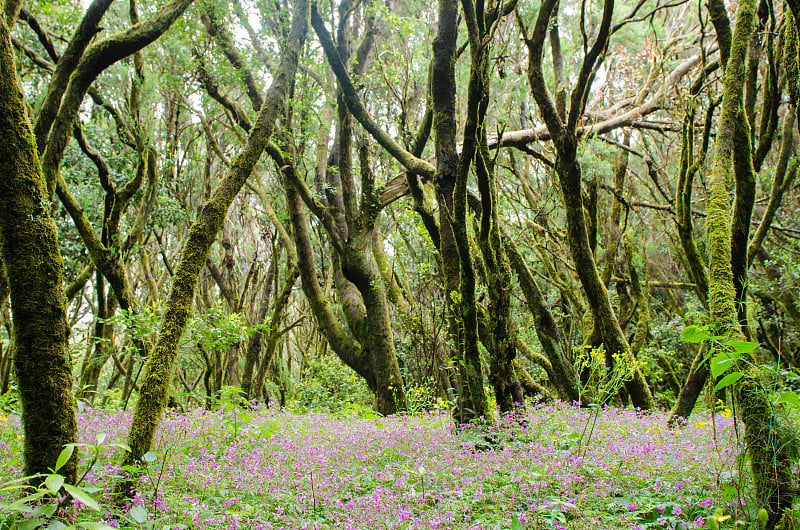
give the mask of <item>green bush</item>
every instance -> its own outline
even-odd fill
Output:
[[[300,412],[312,411],[336,413],[349,410],[361,411],[365,412],[371,409],[372,397],[364,381],[351,369],[345,365],[336,356],[324,356],[310,362],[302,375],[300,382],[296,385],[290,403],[290,408]]]

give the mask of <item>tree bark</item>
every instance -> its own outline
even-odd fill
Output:
[[[467,229],[467,178],[476,147],[475,137],[465,143],[460,158],[456,146],[456,91],[455,72],[458,4],[456,0],[439,0],[437,35],[433,44],[433,58],[431,66],[431,94],[436,165],[435,183],[439,205],[440,249],[445,277],[446,298],[453,311],[457,369],[460,375],[459,400],[456,417],[459,423],[482,418],[490,420],[488,404],[483,387],[484,379],[478,344],[477,310],[475,296],[475,279]],[[477,102],[472,101],[472,113],[471,134],[475,134],[477,126]],[[458,277],[458,289],[454,289]]]
[[[732,239],[742,237],[746,230],[734,225],[750,220],[742,216],[741,208],[735,208],[741,215],[731,214],[732,207],[729,188],[733,171],[737,184],[737,203],[740,190],[749,193],[737,180],[748,180],[750,169],[737,158],[750,151],[749,130],[742,130],[739,123],[743,115],[743,85],[746,56],[754,29],[755,0],[744,0],[739,3],[729,58],[724,77],[722,109],[716,137],[714,164],[709,182],[710,188],[707,225],[707,243],[709,251],[709,312],[715,333],[731,340],[743,340],[744,336],[737,311],[737,297],[733,259],[740,260],[742,255],[732,256],[732,249],[746,249],[747,240],[732,245]],[[745,428],[745,439],[759,503],[768,513],[767,530],[773,530],[791,508],[794,498],[790,456],[784,431],[762,384],[760,371],[754,368],[755,364],[741,361],[733,368],[744,375],[732,388]]]
[[[135,465],[149,449],[166,402],[179,343],[185,331],[191,312],[197,281],[206,261],[209,250],[222,226],[229,206],[252,172],[274,129],[276,121],[287,103],[305,38],[307,23],[307,1],[299,0],[294,3],[291,31],[283,47],[280,69],[274,75],[272,85],[267,93],[257,121],[250,134],[247,143],[235,160],[191,227],[178,264],[168,298],[156,347],[147,359],[139,399],[136,406],[128,440],[131,451],[126,453],[122,462]],[[123,496],[129,495],[134,481],[126,480],[118,484],[117,493]]]
[[[598,59],[605,50],[614,2],[606,0],[603,11],[603,20],[596,40],[584,57],[576,87],[572,93],[568,119],[565,124],[561,119],[546,85],[542,65],[544,40],[548,23],[555,5],[555,0],[544,0],[530,37],[525,35],[526,44],[529,50],[529,63],[528,76],[532,94],[553,140],[557,154],[555,167],[561,187],[567,222],[567,237],[572,258],[594,317],[597,321],[609,354],[618,353],[631,359],[632,353],[610,302],[607,290],[600,277],[590,245],[589,234],[584,214],[581,184],[582,172],[577,156],[578,139],[575,126],[583,112],[592,71]],[[634,405],[643,409],[652,409],[655,405],[651,392],[639,368],[633,370],[633,377],[624,384]],[[524,30],[524,23],[518,19],[519,23]]]
[[[10,292],[13,322],[14,362],[20,395],[24,438],[23,453],[25,474],[46,473],[53,468],[64,444],[76,442],[76,423],[72,393],[71,366],[67,348],[69,334],[62,274],[63,266],[58,246],[56,225],[51,217],[47,192],[15,65],[16,58],[12,47],[9,28],[4,20],[0,20],[0,115],[0,196],[0,253]],[[72,484],[76,479],[77,452],[59,472]]]

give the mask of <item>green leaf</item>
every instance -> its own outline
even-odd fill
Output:
[[[511,530],[524,530],[524,526],[520,521],[517,516],[514,516],[512,520],[511,526]]]
[[[59,521],[52,521],[48,527],[48,530],[70,530],[74,528],[74,526],[68,526],[65,524]]]
[[[681,333],[681,342],[696,343],[702,342],[711,338],[710,332],[704,327],[694,325],[690,325],[683,329]]]
[[[725,351],[720,351],[712,357],[711,364],[711,372],[713,377],[716,378],[732,367],[733,365],[740,357],[738,353]]]
[[[758,520],[761,525],[764,526],[767,524],[769,518],[769,514],[768,513],[764,508],[760,508],[758,511]]]
[[[129,514],[136,522],[140,524],[145,522],[148,518],[148,514],[147,510],[140,506],[136,505],[130,509]]]
[[[726,341],[725,345],[729,347],[736,353],[748,353],[752,352],[758,348],[759,344],[758,342],[744,341]]]
[[[86,492],[80,488],[73,486],[69,484],[64,484],[64,487],[71,496],[76,500],[80,502],[89,508],[96,511],[101,511],[100,507],[94,499]]]
[[[107,437],[107,433],[98,433],[96,437],[96,444],[98,445],[102,445],[105,441]]]
[[[36,518],[38,519],[31,519],[19,522],[18,530],[34,530],[41,527],[46,521],[43,519]]]
[[[732,502],[738,498],[740,492],[737,488],[729,485],[724,485],[720,490],[721,498],[728,502]]]
[[[72,456],[74,452],[74,446],[70,444],[64,447],[64,448],[59,455],[54,469],[52,471],[57,472],[68,462]]]
[[[733,384],[737,381],[742,378],[744,374],[741,372],[732,372],[723,378],[715,385],[714,392],[716,392]]]
[[[26,513],[30,512],[31,510],[29,506],[26,505],[29,503],[33,503],[44,496],[49,492],[41,491],[22,498],[16,501],[5,508],[6,511],[12,510],[19,511]]]
[[[50,518],[55,512],[58,506],[50,504],[41,504],[26,515],[27,518],[32,519],[38,518],[43,515],[46,518]]]
[[[142,456],[142,459],[146,462],[150,463],[155,462],[158,458],[155,454],[149,451]]]
[[[0,492],[12,491],[19,490],[24,490],[29,488],[30,486],[26,484],[11,484],[0,488]],[[27,480],[30,477],[25,477],[23,478]]]
[[[45,480],[45,485],[52,493],[57,494],[61,487],[64,483],[65,479],[62,475],[56,474],[52,474],[47,476]]]
[[[782,393],[775,402],[775,404],[788,403],[800,408],[800,396],[794,391],[788,391]]]

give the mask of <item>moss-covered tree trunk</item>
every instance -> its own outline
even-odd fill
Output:
[[[557,154],[555,167],[561,188],[567,222],[567,239],[574,263],[593,316],[596,320],[608,352],[630,357],[632,353],[610,301],[607,289],[601,279],[594,257],[583,207],[582,172],[577,153],[578,145],[576,126],[583,113],[593,72],[598,60],[606,51],[614,5],[613,0],[604,1],[602,22],[598,30],[598,36],[583,58],[578,78],[570,99],[569,113],[566,121],[560,117],[546,84],[542,66],[544,41],[555,4],[555,0],[544,0],[531,33],[527,34],[524,21],[517,19],[525,34],[525,39],[529,52],[529,63],[528,76],[532,94],[554,143]],[[635,368],[631,379],[625,382],[625,386],[634,405],[643,409],[652,409],[655,405],[651,392],[640,370]]]
[[[475,274],[473,269],[466,218],[467,211],[466,184],[476,147],[474,143],[459,156],[456,146],[456,96],[455,73],[458,3],[452,0],[441,0],[439,4],[439,19],[437,36],[434,40],[431,79],[432,122],[436,155],[436,168],[403,148],[397,141],[378,126],[365,109],[318,13],[312,8],[312,22],[342,91],[342,97],[352,115],[369,133],[372,137],[412,174],[434,180],[439,204],[439,244],[445,276],[448,304],[453,324],[451,330],[461,382],[458,389],[459,401],[455,414],[457,421],[491,417],[483,385],[484,380],[478,343],[477,310],[475,303]]]
[[[497,404],[501,412],[509,412],[517,405],[524,405],[523,390],[515,370],[514,360],[517,354],[511,314],[511,267],[501,238],[494,162],[488,148],[485,124],[490,92],[489,78],[492,48],[489,44],[493,39],[496,20],[501,14],[496,10],[487,11],[482,0],[462,0],[462,9],[467,29],[471,60],[467,99],[467,114],[464,127],[464,138],[459,169],[459,181],[467,179],[460,174],[469,168],[466,158],[471,155],[481,200],[480,225],[477,236],[486,277],[489,302],[487,345],[490,358],[489,380],[493,387]]]
[[[533,319],[536,332],[544,354],[551,365],[552,375],[549,380],[556,388],[559,398],[568,403],[580,401],[580,393],[574,368],[568,360],[564,350],[564,341],[545,297],[535,280],[522,255],[516,246],[506,238],[507,243],[506,248],[511,264],[517,276],[525,300]]]
[[[461,380],[456,420],[462,423],[472,419],[489,418],[488,402],[483,388],[484,378],[478,343],[477,311],[475,297],[475,277],[469,243],[467,217],[467,178],[476,146],[474,140],[464,146],[472,152],[462,152],[460,158],[456,146],[456,91],[455,72],[458,7],[457,0],[439,0],[437,35],[433,43],[433,58],[431,66],[431,97],[433,112],[433,128],[437,167],[435,179],[439,208],[441,251],[446,285],[454,283],[455,271],[459,274],[459,289],[447,293],[448,301],[455,313],[456,331],[457,366]]]
[[[709,313],[716,333],[731,339],[743,340],[744,336],[738,320],[737,299],[732,262],[732,248],[746,248],[746,241],[732,245],[732,237],[741,237],[746,230],[733,225],[750,221],[740,216],[733,216],[729,185],[731,181],[737,181],[737,195],[742,188],[738,184],[739,178],[748,178],[747,169],[742,167],[736,150],[746,150],[749,155],[750,146],[749,129],[743,119],[743,89],[746,57],[754,27],[756,0],[742,0],[738,7],[730,54],[724,77],[722,109],[716,137],[714,163],[709,183],[710,191],[707,226],[707,244],[709,255]],[[767,530],[775,528],[792,505],[794,495],[792,482],[791,463],[785,437],[772,405],[761,382],[761,375],[752,363],[739,362],[735,368],[744,375],[732,389],[745,427],[745,439],[759,503],[768,513]]]
[[[150,447],[166,403],[179,342],[185,331],[191,313],[197,281],[206,262],[209,250],[222,226],[229,206],[248,178],[270,139],[277,119],[287,104],[305,37],[307,24],[307,0],[296,0],[293,5],[293,16],[291,30],[283,47],[279,69],[274,73],[273,82],[266,95],[257,120],[243,149],[233,162],[209,200],[201,209],[197,219],[191,226],[188,239],[184,245],[167,300],[157,343],[147,360],[140,386],[141,390],[128,437],[128,444],[132,450],[124,456],[124,464],[135,464]],[[120,485],[118,493],[128,495],[134,482],[125,480]]]
[[[10,291],[13,321],[14,362],[20,395],[24,436],[23,456],[25,474],[45,473],[53,467],[64,444],[76,442],[76,427],[70,362],[67,349],[69,331],[62,274],[63,266],[58,246],[56,225],[51,217],[47,191],[15,66],[16,58],[12,48],[9,26],[0,16],[0,136],[3,140],[0,144],[0,255]],[[77,454],[60,471],[71,484],[76,480]]]
[[[261,392],[258,386],[253,386],[254,372],[257,367],[263,345],[265,332],[261,329],[257,329],[248,340],[245,352],[245,365],[243,370],[241,386],[244,399],[249,401],[255,398]],[[273,289],[277,280],[277,271],[281,247],[277,247],[277,252],[273,251],[271,262],[266,274],[267,277],[262,296],[256,315],[254,323],[260,327],[267,323],[267,318]]]

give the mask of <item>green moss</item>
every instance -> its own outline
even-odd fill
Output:
[[[746,178],[747,168],[742,169],[742,164],[749,165],[749,131],[742,127],[742,106],[745,59],[754,27],[755,0],[743,0],[738,6],[736,24],[724,80],[722,108],[716,139],[714,164],[711,177],[707,224],[707,240],[709,251],[710,278],[709,285],[709,306],[711,321],[717,333],[730,338],[741,338],[742,334],[737,317],[736,292],[734,286],[734,265],[741,267],[741,247],[733,256],[731,248],[732,237],[742,238],[741,223],[749,222],[749,216],[739,203],[749,199],[738,195],[751,192],[739,182]],[[793,502],[791,466],[786,440],[767,395],[760,381],[760,374],[742,362],[737,367],[744,375],[733,389],[745,428],[745,438],[759,503],[768,512],[769,518],[766,528],[773,529]],[[734,166],[737,174],[737,218],[731,219],[731,203],[729,191]],[[731,264],[733,257],[738,263]]]
[[[9,31],[4,21],[0,21],[0,93],[4,94],[0,101],[0,176],[0,255],[9,286],[13,320],[14,362],[21,400],[24,447],[25,474],[43,473],[53,466],[64,444],[75,442],[76,426],[72,393],[71,365],[67,352],[67,342],[70,330],[67,322],[62,273],[63,267],[58,248],[56,225],[50,215],[45,186],[15,67],[15,56],[11,45]],[[61,471],[71,483],[76,480],[76,454]]]
[[[786,77],[788,81],[789,93],[796,112],[800,111],[800,42],[798,42],[798,32],[795,17],[790,13],[786,13],[784,17],[785,25],[785,38],[784,61],[784,66],[786,70]]]
[[[792,476],[793,455],[797,450],[795,437],[783,426],[776,416],[774,409],[760,381],[760,372],[750,369],[737,385],[735,393],[745,427],[745,442],[747,446],[759,505],[767,509],[769,519],[766,528],[774,528],[780,522],[789,522],[795,520],[790,513],[794,497],[794,489],[792,485]]]

